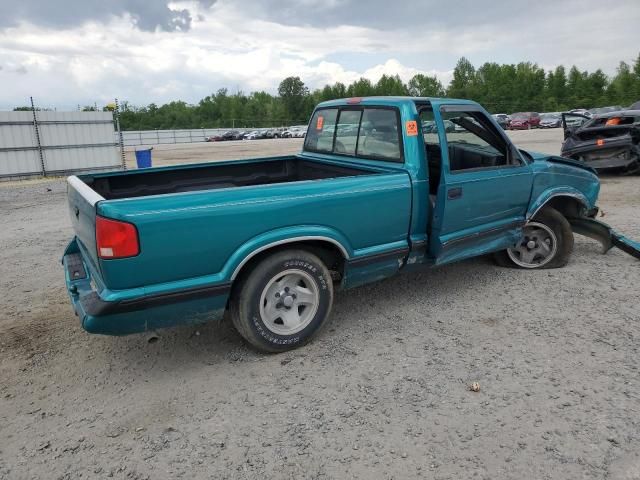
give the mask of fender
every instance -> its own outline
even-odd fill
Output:
[[[344,235],[337,231],[328,227],[312,225],[304,226],[287,227],[275,230],[264,233],[247,241],[238,248],[229,258],[222,269],[223,278],[230,280],[234,280],[244,265],[253,257],[259,253],[272,247],[289,243],[304,241],[325,241],[334,244],[342,253],[347,260],[353,256],[353,249]]]
[[[548,202],[557,197],[568,197],[576,200],[587,210],[593,207],[590,204],[586,196],[578,190],[569,186],[563,186],[545,190],[539,195],[535,201],[531,203],[527,212],[526,217],[527,221],[534,217]]]

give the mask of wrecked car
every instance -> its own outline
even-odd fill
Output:
[[[561,155],[570,158],[583,162],[598,171],[619,171],[629,173],[634,173],[640,171],[640,110],[623,110],[596,115],[591,118],[576,113],[563,113],[562,118],[565,139],[562,145]],[[584,123],[576,127],[575,123],[580,120]]]

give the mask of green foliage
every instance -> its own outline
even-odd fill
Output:
[[[408,84],[408,93],[413,96],[432,97],[441,97],[445,96],[445,90],[441,82],[434,76],[430,76],[421,74],[417,74],[411,78]]]
[[[192,105],[177,100],[161,106],[153,104],[138,109],[124,102],[121,109],[121,124],[125,130],[228,127],[241,128],[282,126],[306,123],[315,105],[320,102],[338,98],[380,95],[403,95],[464,98],[476,100],[493,113],[511,113],[517,111],[563,111],[575,108],[592,108],[610,105],[627,106],[640,99],[640,54],[632,65],[621,62],[615,75],[610,79],[599,69],[590,73],[573,66],[567,71],[562,65],[547,73],[535,63],[501,64],[488,62],[477,68],[464,56],[457,62],[450,84],[445,88],[435,76],[417,74],[405,84],[398,75],[384,75],[374,84],[366,78],[361,78],[348,85],[337,83],[310,92],[300,77],[288,77],[279,84],[278,95],[262,92],[230,94],[227,89],[221,89]]]

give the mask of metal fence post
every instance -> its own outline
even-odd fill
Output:
[[[121,162],[123,170],[126,170],[126,162],[123,141],[123,135],[121,129],[120,123],[119,104],[117,97],[115,100],[115,110],[116,126],[118,134],[121,159]]]
[[[30,97],[31,106],[33,117],[33,123],[35,131],[37,146],[41,167],[42,175],[46,178],[46,171],[40,135],[36,112],[34,105],[33,97]]]

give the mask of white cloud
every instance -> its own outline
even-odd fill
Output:
[[[473,62],[533,60],[550,67],[562,63],[592,69],[603,65],[611,74],[619,60],[635,56],[640,42],[638,30],[629,29],[624,20],[637,18],[639,9],[630,12],[628,2],[605,8],[612,19],[608,29],[601,20],[602,11],[577,11],[570,25],[562,14],[548,19],[543,26],[526,26],[527,18],[464,27],[444,23],[426,28],[384,28],[349,24],[349,14],[340,23],[303,25],[293,22],[282,23],[254,13],[249,4],[220,0],[207,9],[202,2],[170,2],[171,10],[188,9],[193,19],[189,32],[177,32],[142,30],[136,27],[136,18],[128,14],[108,17],[103,22],[93,21],[63,29],[32,23],[27,19],[0,32],[0,108],[24,104],[31,94],[43,105],[73,107],[78,103],[107,102],[116,97],[140,104],[181,99],[193,102],[220,88],[275,91],[280,80],[289,75],[298,75],[312,88],[339,81],[349,83],[362,76],[375,82],[383,74],[397,74],[406,81],[417,73],[435,74],[445,84],[451,79],[453,65],[459,56],[468,55]],[[331,60],[346,55],[350,57],[361,55],[370,59],[369,64],[358,70],[346,62]],[[329,8],[336,10],[344,7],[342,0],[332,0]],[[594,33],[605,42],[586,41]],[[617,45],[614,60],[609,46],[612,42]],[[437,65],[430,65],[428,59],[439,59]]]

